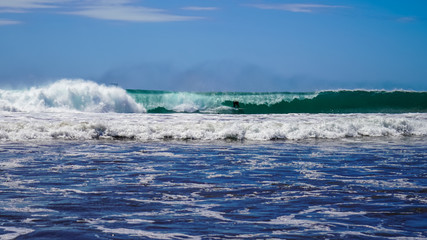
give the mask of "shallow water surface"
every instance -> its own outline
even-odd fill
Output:
[[[4,142],[0,144],[0,239],[225,239],[251,239],[275,238],[298,239],[308,238],[335,239],[427,239],[427,151],[426,138],[379,138],[262,142],[173,142],[96,141],[30,142]]]

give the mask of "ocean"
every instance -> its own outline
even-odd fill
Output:
[[[0,89],[0,239],[311,239],[427,239],[427,92],[396,90],[340,90],[296,93],[292,92],[254,93],[224,92],[197,93],[127,89],[83,80],[60,80],[44,86],[15,90]]]

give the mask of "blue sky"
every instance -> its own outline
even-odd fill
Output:
[[[124,88],[199,91],[306,91],[330,89],[396,89],[427,90],[427,0],[310,0],[141,0],[0,0],[0,88],[15,88],[38,85],[64,78],[81,78],[104,83],[117,83]]]

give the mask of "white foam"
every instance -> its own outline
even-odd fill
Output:
[[[86,112],[145,112],[144,107],[137,103],[132,97],[127,94],[125,90],[115,86],[108,86],[89,81],[78,79],[76,80],[64,79],[43,87],[35,87],[25,90],[0,90],[0,110],[6,111],[47,112],[81,111]]]
[[[306,210],[299,213],[302,215],[306,215],[306,214],[314,212],[323,214],[327,215],[331,217],[339,217],[339,218],[352,216],[357,215],[365,215],[368,213],[364,211],[356,212],[342,211],[338,211],[337,209],[322,207],[317,206],[313,206]]]
[[[135,224],[148,223],[152,223],[156,222],[152,220],[136,219],[126,219],[125,221],[129,224]]]
[[[200,108],[194,104],[190,103],[186,103],[173,107],[173,110],[176,112],[181,112],[192,113],[198,111]]]
[[[426,240],[427,238],[427,237],[421,236],[421,232],[419,235],[420,236],[414,237],[390,237],[390,239],[401,240]]]
[[[20,236],[33,232],[34,230],[26,228],[10,227],[0,226],[0,228],[7,232],[11,232],[10,233],[2,234],[0,236],[0,240],[8,240],[15,239]]]
[[[230,222],[233,220],[224,217],[223,215],[224,213],[214,211],[204,208],[200,209],[197,209],[194,211],[196,215],[202,216],[204,217],[217,219],[219,220],[228,222],[229,220]]]
[[[154,239],[201,239],[200,237],[196,236],[192,236],[184,234],[178,233],[163,233],[153,232],[141,230],[132,229],[124,228],[108,228],[101,226],[97,226],[97,229],[106,233],[119,234],[127,235],[131,236],[140,237],[144,237]]]
[[[18,141],[29,140],[50,140],[61,139],[80,140],[103,139],[131,139],[140,141],[177,140],[237,140],[266,141],[278,139],[292,140],[311,139],[336,139],[370,137],[380,137],[427,136],[427,113],[407,114],[291,114],[265,115],[227,115],[193,114],[144,114],[61,112],[0,112],[0,140]]]
[[[421,187],[409,181],[409,179],[402,179],[398,178],[400,179],[386,180],[366,179],[356,180],[348,181],[350,180],[346,180],[344,181],[352,182],[365,186],[372,186],[378,188],[391,188],[395,189],[408,188],[421,188]]]

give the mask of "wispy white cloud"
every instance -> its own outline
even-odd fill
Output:
[[[9,25],[20,24],[21,22],[13,20],[4,19],[0,19],[0,26],[5,25]]]
[[[29,12],[27,10],[15,9],[1,9],[0,7],[0,13],[25,13]]]
[[[0,0],[0,8],[7,9],[22,9],[43,8],[50,8],[54,7],[58,3],[64,2],[64,0]]]
[[[0,0],[0,13],[17,14],[21,14],[29,12],[32,9],[55,8],[56,8],[58,3],[64,2],[69,0]],[[22,22],[21,21],[6,19],[0,19],[0,26],[9,25],[21,24]]]
[[[299,13],[310,13],[314,12],[318,10],[332,9],[339,8],[347,8],[347,6],[337,5],[316,4],[251,4],[253,5],[248,5],[250,6],[261,9],[276,10],[280,10]]]
[[[193,6],[189,6],[181,8],[181,9],[185,10],[196,11],[212,11],[219,10],[219,8],[217,7],[208,7]]]
[[[68,14],[88,17],[97,19],[134,22],[163,22],[186,21],[201,19],[203,17],[177,15],[177,14],[170,13],[163,9],[151,8],[139,5],[133,0],[0,0],[0,13],[24,13],[44,8],[49,9],[55,9],[55,13]],[[6,20],[4,20],[2,25],[6,25]],[[8,20],[9,23],[14,21]]]
[[[413,22],[417,20],[415,17],[401,17],[396,20],[399,22],[407,23],[409,22]]]
[[[85,6],[78,10],[67,12],[69,14],[84,16],[92,18],[100,19],[105,20],[128,21],[133,22],[165,22],[182,21],[186,21],[200,19],[200,17],[186,16],[176,15],[167,13],[165,10],[159,9],[149,8],[140,6],[136,6],[120,4],[96,4],[98,5]]]

